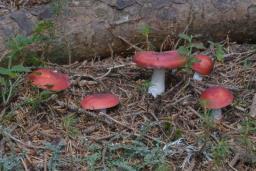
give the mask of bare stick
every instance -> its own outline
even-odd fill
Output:
[[[230,163],[228,163],[228,164],[232,170],[236,171],[238,170],[234,168],[234,167],[240,158],[240,156],[241,156],[239,152],[237,153],[236,153],[234,157]]]
[[[17,138],[13,136],[7,132],[3,130],[0,131],[6,136],[18,143],[24,146],[29,148],[40,149],[45,149],[45,147],[41,146],[37,146],[30,144],[25,143]]]
[[[144,50],[134,45],[127,40],[121,36],[118,36],[119,40],[120,39],[135,49],[139,51],[143,51]]]
[[[21,160],[24,167],[25,171],[29,171],[26,163],[22,158]]]
[[[123,64],[121,65],[119,65],[108,68],[108,71],[104,74],[101,76],[95,78],[96,80],[101,79],[105,77],[110,74],[113,69],[119,68],[127,66],[128,65]]]
[[[252,104],[250,108],[250,114],[254,119],[256,116],[256,93],[253,98]]]

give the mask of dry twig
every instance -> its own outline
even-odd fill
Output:
[[[254,94],[254,95],[250,109],[250,114],[254,119],[256,116],[256,94]]]

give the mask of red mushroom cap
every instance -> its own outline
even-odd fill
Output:
[[[232,92],[227,89],[226,88],[217,86],[218,87],[212,87],[207,89],[202,93],[200,98],[202,102],[203,106],[209,109],[219,109],[227,106],[231,104],[233,100],[234,96],[233,96]]]
[[[185,64],[187,60],[186,58],[180,55],[179,54],[177,51],[169,51],[161,52],[147,51],[143,51],[141,52],[137,52],[134,57],[133,60],[138,66],[149,68],[168,69],[176,68],[181,66]]]
[[[214,64],[212,60],[209,56],[203,55],[197,55],[193,58],[196,58],[198,61],[194,63],[193,62],[192,69],[198,73],[203,75],[207,75],[212,71]]]
[[[41,68],[36,70],[29,74],[27,78],[31,81],[32,84],[40,88],[48,90],[56,91],[60,91],[68,88],[69,86],[70,88],[70,82],[68,76],[68,75],[54,71],[56,70],[46,69]]]
[[[96,110],[110,108],[116,106],[118,103],[119,105],[119,98],[111,93],[100,93],[102,94],[97,94],[89,95],[83,98],[82,102],[81,100],[81,105],[84,109],[89,110]]]

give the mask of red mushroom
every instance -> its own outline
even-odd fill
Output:
[[[113,94],[111,93],[99,93],[101,94],[96,94],[85,96],[81,102],[81,105],[83,109],[90,110],[100,110],[100,112],[106,113],[106,109],[109,108],[113,107],[119,104],[119,98]]]
[[[152,94],[155,97],[161,94],[165,91],[165,69],[172,69],[177,68],[184,65],[187,61],[185,57],[180,56],[178,52],[176,51],[157,52],[149,51],[143,51],[141,52],[137,52],[134,57],[133,60],[138,66],[151,69],[154,69],[153,74],[151,80],[151,85],[148,90],[148,93]]]
[[[223,108],[231,104],[234,98],[233,94],[227,89],[223,87],[217,86],[216,87],[212,87],[207,89],[203,92],[202,93],[200,98],[202,102],[203,107],[207,108],[208,109],[212,109],[212,113],[213,117],[215,120],[219,120],[223,117],[222,114],[221,108]]]
[[[47,69],[40,68],[40,69],[35,70],[27,76],[28,79],[33,85],[43,89],[55,91],[60,91],[68,88],[69,86],[70,88],[70,82],[67,74],[60,73],[55,70]]]
[[[210,74],[211,70],[212,71],[214,64],[212,60],[209,56],[203,55],[196,55],[194,58],[199,61],[193,63],[192,68],[195,72],[193,78],[195,80],[201,81],[202,79],[201,75],[206,75]]]

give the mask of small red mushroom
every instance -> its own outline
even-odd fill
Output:
[[[66,89],[70,87],[70,83],[68,75],[61,73],[60,73],[55,70],[41,68],[36,70],[35,70],[27,76],[27,78],[30,82],[31,80],[32,85],[36,86],[42,89],[50,90],[55,91],[60,91]]]
[[[192,64],[192,68],[195,72],[193,78],[195,80],[201,81],[202,79],[201,75],[206,75],[210,74],[210,73],[212,70],[214,66],[214,64],[212,60],[209,56],[203,55],[199,54],[201,55],[197,55],[194,57],[197,61]]]
[[[202,93],[200,98],[202,102],[203,107],[208,109],[212,109],[212,114],[214,119],[217,120],[221,120],[223,116],[222,117],[222,113],[221,108],[223,108],[229,105],[233,102],[234,97],[232,93],[232,92],[225,88],[224,87],[216,86],[217,87],[212,87],[207,89],[203,92]]]
[[[151,85],[148,90],[148,93],[152,94],[155,97],[161,94],[165,91],[165,70],[168,69],[172,69],[177,68],[182,66],[187,62],[186,58],[182,56],[176,51],[155,52],[153,51],[143,51],[141,52],[137,52],[134,57],[133,60],[138,66],[146,68],[153,69],[153,74],[151,80]]]
[[[106,109],[109,108],[113,107],[119,104],[119,98],[113,94],[111,93],[98,93],[100,94],[95,94],[86,96],[84,97],[80,104],[81,104],[82,108],[88,110],[100,110],[100,112],[106,113]]]

